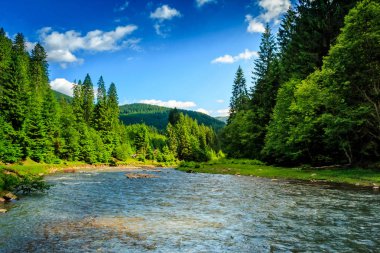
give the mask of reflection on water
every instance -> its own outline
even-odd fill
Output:
[[[348,189],[338,189],[327,186],[300,184],[293,184],[250,177],[239,177],[226,175],[188,174],[172,170],[165,170],[161,173],[151,172],[161,178],[127,179],[124,172],[71,174],[57,175],[47,178],[54,186],[48,194],[38,195],[25,198],[15,204],[8,213],[0,216],[0,252],[306,252],[377,252],[380,247],[380,195],[368,190]]]

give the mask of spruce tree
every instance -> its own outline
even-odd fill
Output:
[[[236,113],[241,110],[246,109],[248,101],[248,95],[247,91],[246,82],[242,68],[239,66],[237,71],[235,77],[234,83],[232,91],[232,96],[230,100],[230,113],[228,121],[230,123]]]
[[[83,99],[83,116],[84,120],[87,125],[91,124],[93,120],[94,100],[94,93],[93,84],[91,78],[89,74],[87,74],[84,80],[82,85]]]
[[[97,97],[97,102],[95,106],[94,114],[94,118],[95,128],[99,131],[111,131],[110,120],[107,113],[107,95],[104,81],[102,76],[101,76],[98,82]]]
[[[109,87],[107,96],[108,98],[108,104],[109,116],[111,123],[111,129],[114,130],[116,129],[119,123],[119,110],[118,97],[116,87],[117,86],[113,83],[111,83],[110,87]]]
[[[2,107],[4,114],[6,120],[12,124],[13,128],[17,131],[21,129],[22,125],[27,114],[28,103],[29,93],[29,85],[30,81],[29,76],[29,56],[25,49],[25,41],[23,35],[19,33],[16,36],[12,49],[12,60],[10,68],[8,77],[2,85],[3,86],[2,91]]]

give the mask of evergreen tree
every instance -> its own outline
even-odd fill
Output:
[[[8,74],[5,74],[5,79],[1,86],[2,86],[2,94],[1,109],[6,121],[10,122],[16,131],[20,130],[27,114],[29,91],[29,56],[25,49],[25,43],[23,35],[19,33],[16,36],[12,49],[12,59]]]
[[[112,82],[108,90],[108,103],[109,117],[111,124],[111,129],[114,131],[119,123],[119,105],[117,92],[116,87],[117,86],[113,83]]]
[[[248,96],[246,84],[246,80],[245,80],[243,71],[239,65],[237,72],[236,73],[236,74],[232,91],[232,96],[230,100],[230,113],[228,121],[230,123],[236,113],[241,110],[246,109],[248,101]]]
[[[91,80],[91,77],[87,74],[84,80],[82,85],[83,105],[83,116],[84,122],[88,124],[89,125],[91,124],[93,119],[94,101],[94,93],[93,84]]]
[[[171,125],[175,125],[179,120],[180,116],[180,113],[177,108],[172,109],[169,113],[168,120],[168,121]]]
[[[30,68],[30,85],[31,85],[30,89],[33,95],[32,96],[35,100],[37,96],[41,96],[48,90],[50,90],[48,74],[48,63],[46,59],[47,55],[43,47],[38,43],[37,43],[31,53]]]
[[[107,95],[104,81],[102,76],[101,76],[98,82],[97,98],[97,102],[95,108],[94,115],[95,113],[94,120],[95,124],[95,128],[99,131],[111,131],[110,119],[108,113],[107,99]]]
[[[73,113],[77,122],[81,122],[83,121],[84,109],[84,89],[81,80],[79,80],[77,84],[74,84],[73,89],[73,102],[72,100]]]

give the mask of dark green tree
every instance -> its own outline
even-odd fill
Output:
[[[93,122],[94,101],[94,93],[93,84],[91,80],[91,77],[87,74],[84,80],[82,85],[83,105],[83,117],[85,122],[89,125]]]
[[[229,124],[233,118],[238,111],[242,110],[247,109],[248,99],[248,94],[246,84],[246,82],[242,68],[239,66],[235,76],[234,84],[232,90],[232,96],[230,100],[230,113],[228,121]]]

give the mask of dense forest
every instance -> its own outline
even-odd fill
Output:
[[[25,40],[22,34],[16,34],[14,41],[7,37],[5,31],[1,28],[0,33],[0,162],[7,163],[15,163],[29,158],[37,162],[54,163],[59,163],[63,160],[72,161],[83,161],[91,164],[96,162],[107,163],[134,158],[144,161],[146,159],[162,162],[172,163],[178,159],[204,161],[209,159],[217,153],[218,145],[213,128],[205,126],[175,110],[171,116],[178,120],[173,121],[168,125],[167,130],[159,133],[157,129],[141,124],[125,126],[120,122],[119,117],[120,112],[116,85],[112,82],[107,89],[102,76],[98,80],[96,94],[91,77],[87,74],[83,81],[78,81],[73,87],[73,98],[63,96],[53,91],[49,84],[47,56],[45,50],[40,44],[36,44],[31,53],[26,51]]]
[[[165,107],[146,104],[136,103],[134,104],[129,104],[120,106],[120,120],[126,125],[136,124],[143,123],[147,125],[152,126],[160,130],[165,130],[168,124],[169,120],[169,114],[172,109]],[[210,116],[199,112],[180,109],[178,111],[196,120],[199,124],[203,124],[212,127],[217,133],[225,126],[224,122],[214,118]]]
[[[282,20],[276,37],[268,26],[262,35],[259,56],[255,61],[252,76],[252,88],[248,89],[242,68],[238,69],[235,77],[230,105],[230,115],[227,125],[222,134],[223,146],[228,157],[261,159],[275,164],[288,165],[300,164],[323,165],[336,164],[363,165],[379,161],[380,155],[380,2],[373,0],[356,1],[352,0],[320,0],[316,1],[300,0],[297,6],[289,10]]]

